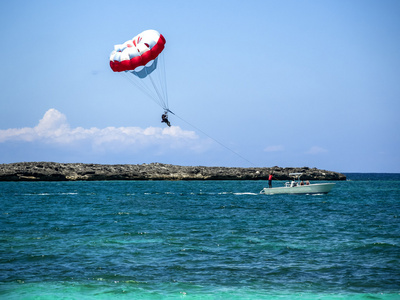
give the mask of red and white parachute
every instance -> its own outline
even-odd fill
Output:
[[[153,100],[166,111],[169,111],[168,104],[168,100],[165,74],[164,51],[166,40],[160,33],[154,30],[147,30],[122,44],[115,45],[110,57],[110,67],[115,72],[128,72],[133,74],[132,81],[134,83]]]

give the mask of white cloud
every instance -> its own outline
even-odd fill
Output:
[[[306,154],[310,154],[314,155],[315,154],[319,154],[328,152],[328,150],[318,146],[315,146],[311,147],[307,152],[306,150]]]
[[[200,150],[206,148],[209,143],[205,142],[201,143],[197,134],[193,131],[182,130],[178,125],[164,128],[154,127],[143,128],[137,127],[108,127],[100,129],[95,127],[86,129],[81,127],[71,128],[65,115],[55,109],[49,109],[35,127],[15,128],[0,130],[0,144],[9,141],[36,142],[63,146],[77,146],[90,144],[92,148],[99,151],[112,150],[120,151],[127,148],[132,150],[158,146],[162,149],[166,148],[173,149],[180,148]]]
[[[263,150],[266,152],[280,152],[284,151],[284,146],[282,145],[272,145],[267,147]]]

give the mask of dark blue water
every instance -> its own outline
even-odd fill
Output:
[[[221,181],[171,182],[167,181],[49,182],[0,182],[1,213],[0,218],[0,299],[9,299],[263,299],[400,299],[400,174],[347,174],[349,181],[338,183],[328,195],[263,195],[257,194],[267,183],[259,181]]]

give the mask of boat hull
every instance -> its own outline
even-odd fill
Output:
[[[319,184],[301,185],[300,185],[292,187],[283,187],[269,188],[265,188],[259,193],[271,195],[276,194],[326,194],[332,189],[335,184],[336,183],[323,183]]]

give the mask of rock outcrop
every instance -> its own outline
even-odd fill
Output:
[[[274,171],[274,177],[279,180],[286,180],[290,179],[289,173],[298,172],[304,173],[300,179],[307,180],[346,180],[346,176],[340,173],[312,168],[305,167],[299,168],[281,168],[276,166],[269,168],[208,167],[200,166],[180,166],[168,164],[156,163],[136,165],[127,164],[119,165],[86,164],[80,163],[29,162],[20,162],[22,163],[0,164],[0,181],[71,181],[128,180],[265,180],[270,172]]]

